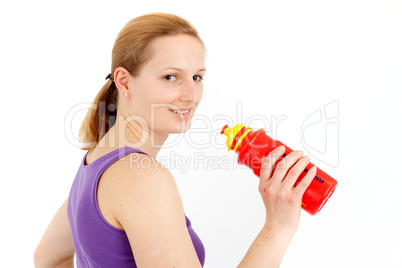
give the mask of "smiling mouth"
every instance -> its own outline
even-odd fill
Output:
[[[169,109],[170,111],[178,114],[184,114],[188,113],[191,109],[176,109],[178,110],[173,109]]]

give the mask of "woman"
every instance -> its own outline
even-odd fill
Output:
[[[112,54],[112,70],[105,85],[98,94],[80,129],[80,137],[87,145],[84,149],[88,150],[79,168],[68,198],[53,218],[35,252],[34,257],[36,267],[73,267],[75,254],[77,267],[202,267],[205,260],[205,252],[201,241],[192,228],[189,220],[185,215],[179,193],[171,173],[154,159],[170,133],[182,133],[188,130],[191,119],[201,99],[203,90],[202,80],[206,70],[204,64],[204,45],[197,32],[191,24],[178,16],[162,13],[152,13],[135,18],[126,24],[117,37]],[[300,216],[302,195],[313,178],[315,170],[311,169],[297,187],[292,186],[309,161],[308,157],[302,157],[302,152],[293,152],[280,162],[273,173],[272,165],[284,151],[284,147],[278,147],[267,156],[262,165],[259,188],[266,210],[266,223],[238,267],[278,267],[297,228]]]

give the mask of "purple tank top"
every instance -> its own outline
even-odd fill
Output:
[[[89,165],[85,165],[85,160],[88,153],[84,156],[72,186],[69,196],[67,211],[76,255],[76,263],[78,268],[87,267],[137,267],[134,258],[127,235],[124,230],[120,230],[107,222],[102,215],[98,206],[97,199],[97,187],[99,179],[103,172],[112,164],[121,158],[131,153],[146,153],[138,149],[128,147],[124,147],[115,150],[104,156],[98,159]],[[205,259],[205,250],[201,241],[192,228],[190,220],[184,215],[189,233],[201,264],[203,267]]]

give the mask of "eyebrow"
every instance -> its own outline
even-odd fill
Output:
[[[161,70],[165,70],[169,69],[178,71],[182,72],[183,70],[179,68],[173,67],[168,67]],[[202,68],[197,71],[202,71],[206,72],[206,69],[204,68]]]

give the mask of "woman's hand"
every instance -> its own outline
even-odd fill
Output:
[[[305,191],[313,179],[316,173],[316,167],[311,168],[296,187],[293,187],[297,179],[304,170],[310,161],[307,156],[303,157],[303,151],[295,151],[290,153],[277,164],[273,172],[274,165],[280,157],[285,153],[285,146],[279,146],[272,151],[262,162],[260,177],[259,190],[266,208],[266,222],[264,228],[272,232],[282,235],[293,236],[297,229],[299,223],[301,208],[302,197]]]

